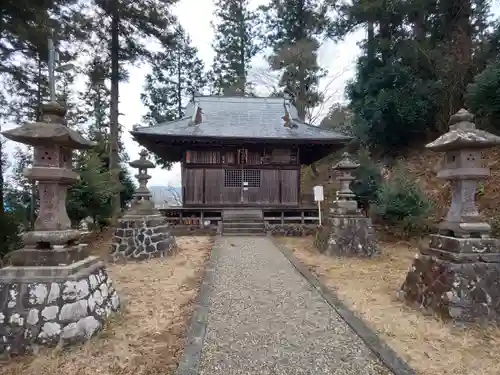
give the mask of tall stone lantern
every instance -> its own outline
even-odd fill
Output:
[[[155,257],[163,257],[170,254],[176,245],[175,238],[171,236],[167,221],[154,206],[151,193],[147,187],[147,181],[152,178],[147,172],[147,170],[156,166],[147,158],[148,154],[146,150],[142,150],[139,154],[140,158],[129,163],[130,167],[139,169],[135,176],[139,183],[138,187],[135,191],[130,209],[119,221],[112,242],[110,253],[110,257],[112,261],[123,260],[146,260]]]
[[[40,122],[29,123],[2,133],[7,139],[34,147],[33,167],[24,171],[29,180],[37,182],[40,201],[39,212],[33,230],[23,234],[23,248],[9,253],[10,265],[0,269],[0,353],[8,354],[29,352],[36,344],[50,345],[71,343],[88,339],[103,326],[107,317],[119,308],[120,300],[107,274],[105,265],[98,257],[90,256],[87,245],[80,243],[81,232],[72,228],[66,209],[67,188],[80,178],[72,169],[72,150],[77,149],[83,150],[92,147],[93,143],[85,139],[77,132],[67,127],[64,118],[66,109],[57,102],[51,102],[42,106],[42,118]]]
[[[489,169],[482,166],[481,150],[500,145],[500,137],[477,128],[473,122],[473,115],[463,108],[450,118],[449,131],[425,147],[437,152],[444,152],[444,168],[439,171],[437,176],[450,182],[452,197],[450,208],[444,220],[438,225],[438,234],[431,235],[428,246],[422,247],[408,273],[399,295],[422,308],[432,310],[447,318],[464,321],[470,321],[478,319],[495,320],[500,319],[500,241],[490,237],[490,226],[479,213],[475,199],[477,184],[489,175]]]
[[[364,216],[359,210],[355,196],[350,187],[351,182],[355,180],[354,173],[360,165],[352,159],[348,153],[344,153],[341,160],[331,168],[337,172],[337,178],[341,185],[340,189],[336,195],[336,199],[332,202],[326,227],[327,235],[326,241],[321,242],[319,249],[322,252],[329,255],[346,256],[354,256],[371,257],[379,253],[378,247],[376,245],[372,224],[370,218]]]

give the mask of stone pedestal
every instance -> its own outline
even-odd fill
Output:
[[[319,242],[320,245],[319,250],[328,255],[371,257],[380,253],[376,243],[371,219],[362,215],[357,206],[357,202],[354,199],[355,195],[350,188],[350,183],[355,179],[352,173],[359,165],[352,160],[346,152],[342,159],[333,169],[340,172],[338,179],[341,183],[341,188],[337,193],[337,200],[333,202],[327,221],[328,224],[326,228],[327,232],[325,240]]]
[[[72,149],[89,149],[93,144],[65,125],[65,108],[57,103],[50,103],[42,106],[42,121],[27,124],[2,133],[6,138],[32,146],[34,150],[33,167],[26,170],[25,174],[31,181],[37,181],[40,199],[39,213],[33,230],[23,235],[23,248],[8,254],[9,267],[0,268],[0,354],[20,354],[31,351],[35,345],[47,345],[66,344],[86,340],[103,327],[106,318],[120,307],[119,298],[108,277],[103,263],[89,254],[87,245],[80,243],[82,233],[72,228],[66,209],[67,188],[80,178],[72,169]]]
[[[460,321],[491,320],[500,321],[500,241],[492,238],[487,239],[475,238],[458,238],[439,235],[432,235],[428,246],[422,248],[411,266],[400,292],[400,297],[414,304],[418,307],[437,313],[444,318],[450,318]]]
[[[129,211],[124,217],[119,220],[112,242],[110,257],[112,261],[123,260],[145,260],[156,257],[163,257],[169,255],[176,246],[175,238],[170,233],[166,219],[154,208],[154,204],[151,199],[151,194],[147,186],[147,181],[152,177],[147,174],[147,168],[154,168],[154,164],[150,161],[146,159],[148,153],[143,150],[140,154],[140,159],[128,163],[132,168],[138,168],[139,172],[135,176],[139,182],[139,188],[135,191],[133,201]]]
[[[112,242],[111,259],[115,261],[123,259],[138,260],[146,260],[155,257],[163,257],[168,255],[173,251],[176,246],[175,238],[171,234],[165,218],[161,214],[139,216],[129,215],[119,220]]]
[[[426,147],[432,150],[445,152],[444,169],[438,172],[439,177],[450,181],[452,189],[452,202],[447,216],[439,226],[439,234],[431,236],[429,244],[421,248],[413,263],[399,292],[400,298],[414,304],[419,308],[435,312],[445,318],[451,318],[458,321],[500,321],[500,241],[489,237],[490,227],[478,211],[475,200],[476,187],[479,181],[489,175],[489,169],[482,167],[480,150],[500,144],[500,137],[475,128],[472,115],[463,109],[450,118],[450,130]]]
[[[102,328],[106,320],[111,314],[119,309],[120,300],[106,272],[104,263],[94,256],[67,266],[41,267],[7,267],[0,269],[0,353],[21,354],[32,351],[33,345],[63,345],[86,341]]]
[[[328,237],[326,241],[326,245],[322,252],[328,255],[371,257],[380,253],[375,240],[374,230],[370,218],[359,216],[339,215],[335,215],[328,219],[329,229]]]

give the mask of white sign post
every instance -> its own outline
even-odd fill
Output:
[[[322,223],[321,203],[324,199],[324,195],[323,186],[319,185],[318,186],[314,186],[313,190],[314,194],[314,200],[317,202],[318,206],[319,224],[321,227]]]

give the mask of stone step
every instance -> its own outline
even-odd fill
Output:
[[[245,236],[249,237],[260,236],[267,236],[267,234],[263,232],[262,233],[260,232],[251,233],[247,232],[237,232],[233,233],[224,233],[221,235],[226,236]]]
[[[250,222],[244,221],[246,222],[223,222],[222,224],[223,228],[244,228],[246,227],[264,229],[266,225],[262,222]]]
[[[251,210],[224,210],[222,214],[222,217],[224,221],[228,220],[232,220],[249,219],[249,221],[259,220],[263,220],[263,212],[260,210],[253,210],[249,209]]]
[[[263,222],[263,218],[248,216],[239,216],[237,217],[223,218],[223,222],[239,222],[243,221],[252,222]]]
[[[264,228],[248,227],[231,228],[223,227],[222,233],[237,233],[241,232],[254,233],[264,233]]]

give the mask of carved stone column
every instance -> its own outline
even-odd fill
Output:
[[[425,147],[437,152],[444,152],[444,168],[438,172],[437,177],[450,181],[452,192],[452,201],[448,213],[439,226],[439,234],[431,235],[428,245],[421,248],[408,273],[400,292],[400,297],[415,304],[420,308],[432,310],[444,317],[463,321],[484,320],[498,320],[500,316],[500,241],[489,237],[490,226],[479,214],[475,200],[476,187],[479,181],[489,176],[489,169],[482,166],[481,150],[500,144],[500,137],[476,128],[471,114],[463,108],[456,114],[450,117],[449,131]]]
[[[171,253],[176,245],[175,238],[170,233],[166,219],[155,209],[151,194],[146,184],[151,177],[146,170],[156,166],[147,159],[148,152],[143,149],[140,153],[140,158],[129,163],[132,168],[137,168],[138,172],[135,176],[139,183],[139,187],[135,190],[133,201],[130,209],[118,223],[117,229],[113,238],[111,249],[111,258],[113,261],[125,259],[128,260],[144,260],[156,257],[162,257]]]
[[[329,255],[352,256],[364,256],[371,257],[379,253],[378,247],[376,245],[372,224],[370,218],[363,216],[357,206],[355,195],[350,188],[351,182],[355,180],[353,174],[359,166],[349,155],[348,153],[344,153],[342,158],[332,169],[338,172],[338,179],[341,183],[341,187],[330,209],[327,228],[328,233],[327,240],[319,246],[319,250]]]
[[[19,127],[2,133],[6,138],[34,147],[34,167],[26,169],[25,174],[31,181],[37,181],[40,200],[39,213],[33,230],[23,234],[24,247],[9,254],[10,265],[0,269],[0,353],[22,353],[31,350],[33,344],[43,344],[52,345],[86,340],[101,328],[108,316],[119,308],[119,298],[107,275],[104,263],[97,258],[89,255],[87,245],[80,243],[81,231],[72,228],[66,209],[67,188],[80,178],[72,169],[72,150],[77,149],[88,149],[94,145],[77,132],[67,128],[64,117],[66,110],[59,103],[52,102],[42,106],[42,121],[23,125]]]

